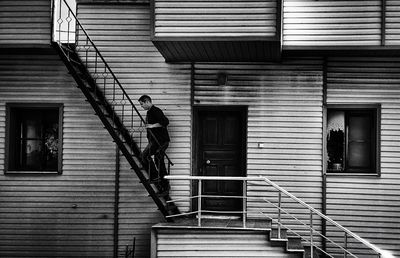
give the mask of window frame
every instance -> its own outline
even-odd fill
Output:
[[[54,175],[58,175],[62,174],[62,159],[63,155],[62,151],[63,147],[63,113],[64,105],[61,103],[6,103],[6,124],[5,143],[5,147],[4,174],[9,175],[37,174],[41,175],[50,174]],[[58,109],[58,139],[59,141],[58,146],[57,171],[23,170],[9,170],[10,146],[12,141],[10,132],[11,128],[11,119],[12,111],[19,108],[30,109],[42,109],[51,108]]]
[[[381,155],[380,151],[381,133],[381,104],[363,104],[327,104],[324,108],[324,131],[323,135],[324,139],[324,170],[327,175],[335,175],[354,176],[358,175],[365,176],[381,176],[381,169],[380,165]],[[343,171],[332,171],[328,170],[328,160],[327,139],[328,131],[327,133],[328,119],[328,114],[329,110],[344,111],[357,111],[364,112],[369,110],[374,113],[375,137],[374,149],[375,153],[375,171],[367,172],[350,172],[345,170]],[[345,130],[345,137],[347,137]],[[345,139],[347,145],[347,139]],[[343,158],[347,158],[347,155]],[[346,145],[345,148],[348,148]]]

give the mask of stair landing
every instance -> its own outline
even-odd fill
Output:
[[[252,230],[269,232],[271,229],[271,224],[270,220],[266,219],[250,219],[246,220],[245,226],[243,226],[243,220],[239,219],[227,219],[211,218],[201,219],[201,229],[224,229],[247,230]],[[172,228],[199,228],[198,223],[198,218],[177,218],[172,222],[162,223],[155,225],[155,227]]]

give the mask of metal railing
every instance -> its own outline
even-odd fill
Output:
[[[197,210],[170,216],[175,217],[193,215],[197,215],[198,226],[201,227],[204,219],[204,214],[217,214],[221,211],[216,211],[204,210],[202,205],[204,200],[208,198],[241,198],[243,202],[243,206],[241,211],[224,211],[224,213],[238,214],[242,214],[242,227],[247,228],[246,221],[250,218],[262,216],[271,220],[272,224],[277,228],[278,234],[278,238],[281,238],[281,233],[283,229],[291,234],[300,237],[303,243],[311,245],[311,257],[313,257],[314,248],[328,257],[363,257],[378,257],[387,258],[392,257],[389,253],[377,247],[366,240],[338,223],[295,196],[267,178],[261,176],[239,177],[197,176],[167,176],[167,180],[186,180],[197,185],[197,191],[196,195],[186,198],[171,200],[171,202],[183,201],[185,199],[197,200]],[[209,181],[241,181],[243,188],[243,196],[203,195],[204,186]],[[328,237],[322,234],[319,228],[322,220],[342,235],[342,237]],[[256,190],[259,196],[251,195],[250,197],[247,187],[262,187]],[[326,250],[322,250],[319,244],[323,238],[331,245]],[[258,206],[261,204],[263,208],[256,208],[253,206]],[[359,254],[360,250],[367,253]]]
[[[77,54],[95,82],[98,87],[93,90],[100,90],[102,94],[120,121],[124,126],[140,152],[143,150],[143,142],[147,135],[142,132],[147,132],[145,119],[142,116],[126,91],[85,29],[77,18],[74,12],[65,0],[55,0],[53,3],[53,35],[52,40],[60,45],[64,54],[74,62],[73,55]],[[167,160],[167,174],[170,174],[170,167],[174,165],[166,153],[160,150]],[[148,131],[149,135],[156,144],[160,147],[162,147],[152,131]],[[136,149],[131,146],[132,153]]]

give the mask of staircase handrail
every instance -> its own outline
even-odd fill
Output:
[[[293,200],[309,210],[335,226],[364,245],[372,250],[377,254],[382,257],[392,257],[383,250],[370,243],[364,239],[348,229],[344,227],[329,217],[303,201],[280,186],[264,176],[251,176],[243,177],[221,176],[181,176],[169,175],[164,178],[171,180],[198,180],[213,181],[217,180],[228,181],[241,181],[245,182],[252,181],[260,181],[264,182],[268,184],[274,188],[280,193],[282,193],[289,197]],[[248,199],[246,192],[246,196],[243,196],[244,199]],[[198,195],[201,197],[201,194]]]
[[[92,40],[87,32],[77,17],[74,12],[66,1],[67,0],[59,0],[64,2],[64,3],[67,7],[69,11],[73,16],[80,29],[83,31],[86,37],[91,44],[95,50],[97,54],[103,62],[107,69],[110,73],[117,84],[126,98],[134,109],[136,113],[144,124],[146,124],[145,120],[136,107],[136,106],[131,99],[124,89],[116,76],[112,70],[95,44]],[[154,133],[149,130],[150,135],[159,147],[161,145],[155,136]],[[166,158],[168,162],[171,166],[175,165],[173,163],[168,156],[163,150],[161,150]]]
[[[334,225],[341,230],[351,236],[355,239],[362,243],[366,246],[375,251],[375,252],[379,254],[383,251],[381,249],[373,245],[353,232],[344,227],[329,217],[325,215],[300,199],[289,192],[266,177],[262,176],[258,176],[261,178],[266,182],[279,191],[283,193],[292,199],[305,207],[315,213],[322,218],[327,221]]]

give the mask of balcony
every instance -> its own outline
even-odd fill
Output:
[[[281,53],[281,0],[276,0],[230,1],[204,1],[192,0],[183,2],[170,0],[151,0],[151,39],[167,62],[202,62],[236,61],[240,62],[251,61],[253,62],[279,60]]]

